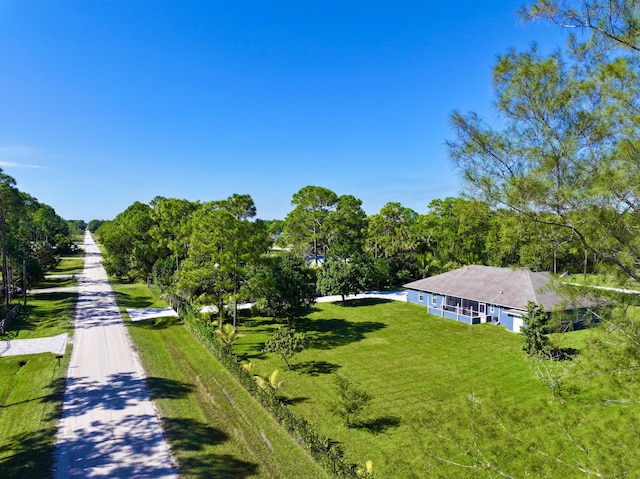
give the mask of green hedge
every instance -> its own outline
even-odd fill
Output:
[[[344,452],[341,447],[329,438],[320,433],[316,425],[294,414],[290,410],[273,392],[264,390],[258,387],[252,375],[243,368],[238,359],[231,351],[215,339],[215,326],[199,319],[199,314],[194,311],[183,311],[181,315],[192,334],[201,341],[210,352],[218,359],[243,386],[283,426],[300,445],[309,451],[313,458],[329,471],[334,477],[343,478],[366,478],[371,476],[361,472],[356,472],[356,466],[345,459]]]

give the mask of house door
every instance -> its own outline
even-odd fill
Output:
[[[521,317],[513,317],[513,332],[519,333],[524,324],[524,323]]]
[[[484,303],[479,303],[478,306],[478,310],[481,324],[486,322],[486,304]]]

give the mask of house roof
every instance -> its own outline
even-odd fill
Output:
[[[545,311],[573,309],[589,305],[568,304],[566,299],[553,289],[554,278],[549,272],[533,272],[525,268],[514,269],[475,265],[471,265],[438,275],[405,284],[404,288],[427,292],[432,292],[449,296],[454,296],[486,303],[498,305],[525,311],[529,300],[543,306]]]

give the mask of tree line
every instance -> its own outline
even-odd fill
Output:
[[[256,220],[256,207],[250,195],[235,194],[224,200],[203,202],[157,196],[148,204],[135,202],[113,220],[89,222],[89,229],[97,233],[106,249],[105,264],[108,273],[127,280],[149,282],[159,287],[168,300],[175,303],[196,302],[216,305],[221,313],[225,306],[253,299],[269,314],[291,320],[297,317],[312,303],[314,291],[345,296],[374,288],[397,286],[409,280],[438,274],[469,264],[528,267],[535,270],[590,272],[597,266],[597,258],[588,252],[573,233],[540,226],[540,219],[509,210],[492,208],[487,202],[459,197],[433,200],[422,215],[396,202],[388,202],[377,214],[367,215],[359,199],[351,195],[341,195],[321,186],[306,186],[292,196],[292,209],[283,220]]]
[[[55,265],[60,255],[71,251],[73,243],[72,235],[82,232],[86,226],[83,220],[68,221],[60,217],[52,207],[41,202],[29,194],[21,191],[17,188],[15,179],[0,170],[0,235],[2,283],[0,294],[3,306],[8,306],[13,296],[25,285],[30,286],[44,277],[44,271]]]

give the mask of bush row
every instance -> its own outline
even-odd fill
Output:
[[[186,311],[181,314],[192,334],[202,342],[207,348],[226,368],[239,382],[293,437],[300,445],[309,451],[313,458],[329,471],[336,478],[366,478],[367,475],[357,471],[357,467],[345,459],[343,450],[339,445],[319,432],[317,426],[303,418],[297,416],[272,392],[259,388],[252,375],[243,368],[237,356],[215,339],[215,326],[210,323],[202,321],[196,312]]]

